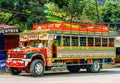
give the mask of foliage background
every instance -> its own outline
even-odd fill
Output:
[[[5,24],[14,25],[19,27],[21,31],[25,30],[26,29],[32,29],[32,25],[36,23],[43,23],[54,22],[71,21],[86,23],[119,23],[120,21],[120,2],[119,0],[113,1],[115,0],[28,0],[0,0],[0,23]],[[119,27],[118,24],[117,26]]]

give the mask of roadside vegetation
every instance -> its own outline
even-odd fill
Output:
[[[36,23],[61,22],[67,21],[68,22],[72,21],[76,22],[89,23],[111,23],[120,22],[120,2],[114,2],[113,0],[104,2],[105,3],[96,0],[28,0],[30,1],[24,0],[0,0],[0,23],[2,24],[6,24],[18,26],[20,29],[22,31],[26,29],[32,29],[32,25]],[[114,30],[113,28],[110,30]]]

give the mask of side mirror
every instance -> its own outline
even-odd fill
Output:
[[[54,38],[55,39],[58,37],[55,35]]]

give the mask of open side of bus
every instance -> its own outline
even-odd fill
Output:
[[[99,72],[102,66],[102,64],[109,64],[114,63],[115,53],[115,49],[114,44],[115,40],[114,37],[107,37],[91,36],[85,36],[77,35],[79,36],[71,35],[55,35],[57,36],[56,39],[53,40],[52,52],[53,56],[52,54],[51,58],[47,58],[50,64],[50,60],[51,62],[51,66],[63,66],[63,65],[67,67],[67,69],[71,72],[77,72],[81,69],[79,68],[86,68],[88,72]]]

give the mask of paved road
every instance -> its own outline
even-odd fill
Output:
[[[21,75],[15,76],[8,74],[0,74],[0,83],[120,83],[120,68],[114,68],[110,69],[104,69],[99,73],[86,73],[85,70],[80,71],[82,72],[76,73],[70,73],[67,71],[61,71],[57,72],[59,71],[50,72],[44,73],[46,74],[42,77],[38,77],[36,78],[31,76],[30,74],[23,73],[19,74]]]

